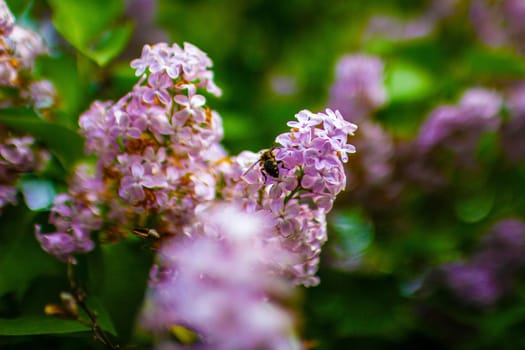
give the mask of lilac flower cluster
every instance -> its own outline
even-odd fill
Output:
[[[4,1],[0,0],[0,108],[19,106],[31,106],[38,110],[50,107],[54,104],[55,91],[51,83],[45,80],[37,81],[32,77],[32,70],[36,56],[47,52],[42,40],[36,33],[15,24],[15,19]],[[16,204],[16,183],[22,173],[37,171],[43,168],[50,156],[47,151],[41,149],[36,145],[33,137],[18,134],[4,126],[0,125],[0,210],[8,204]]]
[[[471,156],[477,141],[482,133],[490,131],[495,131],[499,125],[499,118],[497,117],[503,102],[501,96],[495,92],[479,88],[474,88],[466,91],[461,98],[457,106],[441,106],[433,111],[422,126],[418,137],[417,144],[424,154],[438,147],[446,147],[452,151],[463,160],[467,160]]]
[[[239,350],[244,349],[298,349],[299,345],[294,339],[292,331],[293,320],[290,314],[275,302],[286,297],[291,289],[290,282],[273,272],[271,264],[279,264],[291,259],[287,251],[276,245],[269,244],[262,239],[265,230],[270,228],[262,215],[249,214],[237,207],[224,204],[218,204],[197,215],[194,225],[188,228],[188,237],[177,237],[166,243],[158,253],[158,262],[152,271],[152,282],[146,297],[141,319],[141,326],[153,331],[159,341],[156,349],[182,349],[187,347],[182,345],[178,346],[170,340],[169,331],[179,325],[196,333],[200,337],[190,348],[195,349]]]
[[[525,265],[525,224],[519,220],[507,219],[495,224],[483,239],[476,253],[466,262],[448,264],[441,267],[433,274],[438,275],[432,283],[446,287],[462,302],[471,306],[483,308],[493,305],[511,291],[517,272]]]
[[[105,195],[105,186],[100,176],[90,173],[93,171],[86,165],[79,165],[75,170],[75,175],[69,187],[69,192],[57,195],[52,206],[49,222],[56,226],[57,232],[50,234],[42,234],[40,226],[36,226],[36,236],[42,247],[45,251],[63,261],[67,262],[76,263],[72,253],[84,253],[94,249],[94,243],[90,237],[90,232],[102,228],[102,223],[101,212],[99,206],[102,202]]]
[[[439,170],[439,165],[434,162],[436,154],[447,153],[451,155],[450,159],[458,166],[465,168],[473,168],[475,164],[475,151],[481,136],[485,133],[498,131],[500,124],[499,113],[503,103],[502,97],[496,92],[480,88],[472,88],[465,92],[457,105],[448,105],[440,106],[433,110],[421,126],[417,139],[410,143],[400,152],[407,163],[405,176],[410,180],[422,184],[430,188],[442,186],[445,180]]]
[[[133,60],[131,64],[140,78],[133,90],[115,103],[97,101],[79,118],[80,130],[86,139],[86,152],[98,156],[93,178],[89,178],[90,186],[85,185],[78,191],[71,189],[68,195],[58,197],[51,214],[52,222],[57,225],[58,232],[39,237],[45,250],[63,259],[71,254],[84,252],[90,248],[89,231],[100,228],[99,220],[105,223],[104,232],[107,239],[112,240],[154,221],[155,226],[147,228],[161,234],[173,235],[181,231],[182,227],[191,222],[195,211],[213,200],[216,192],[216,180],[207,169],[217,160],[226,154],[218,143],[222,137],[222,122],[218,114],[205,105],[207,99],[197,91],[200,87],[217,96],[220,92],[213,82],[213,73],[208,69],[212,63],[205,54],[193,45],[186,43],[183,48],[175,44],[171,46],[162,43],[152,46],[146,45],[140,58]],[[82,243],[72,249],[71,240]],[[72,234],[72,239],[66,239],[64,234]],[[62,207],[68,203],[67,210]]]
[[[245,151],[218,169],[225,180],[226,186],[223,190],[223,197],[237,203],[249,212],[264,212],[273,223],[274,229],[267,233],[267,241],[275,241],[297,256],[297,263],[292,266],[285,266],[283,272],[291,276],[296,284],[316,285],[319,281],[316,276],[321,248],[326,240],[326,214],[331,208],[336,195],[345,188],[346,180],[343,165],[348,159],[347,153],[353,153],[355,148],[347,143],[347,139],[356,129],[355,125],[344,120],[339,112],[327,109],[325,113],[314,113],[304,110],[296,114],[297,121],[287,122],[292,131],[277,136],[276,143],[280,145],[262,153],[271,160],[259,161],[261,156]],[[268,173],[268,161],[279,170],[277,174]]]

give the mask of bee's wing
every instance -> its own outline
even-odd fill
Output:
[[[261,162],[261,160],[259,159],[257,160],[253,163],[253,164],[249,166],[247,170],[246,170],[242,173],[241,178],[244,178],[246,174],[250,172],[255,166]]]

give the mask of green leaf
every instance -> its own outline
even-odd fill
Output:
[[[68,291],[69,287],[65,280],[65,276],[41,276],[40,278],[35,279],[21,300],[19,313],[16,317],[12,317],[0,319],[0,335],[25,335],[48,334],[55,334],[77,332],[91,332],[91,320],[85,311],[79,306],[78,313],[80,320],[65,320],[43,313],[48,304],[62,305],[59,296],[61,292]],[[106,309],[100,300],[95,296],[89,294],[85,303],[96,316],[97,324],[106,332],[116,335],[116,330]],[[63,265],[62,272],[65,275],[65,269]]]
[[[484,191],[486,192],[477,193],[465,197],[460,199],[454,203],[454,207],[457,217],[464,222],[471,223],[479,222],[487,216],[493,208],[494,204],[495,197],[493,192],[489,191]]]
[[[79,50],[93,60],[100,66],[106,66],[111,60],[117,56],[123,51],[132,35],[134,27],[133,23],[127,22],[120,26],[106,31],[101,34],[96,42],[94,42],[92,46]]]
[[[122,339],[130,336],[135,325],[137,314],[142,304],[152,262],[152,253],[141,246],[142,242],[134,242],[124,241],[117,244],[107,244],[100,247],[86,257],[88,264],[89,282],[87,290],[88,294],[96,295],[107,308],[115,325],[117,331]]]
[[[77,133],[70,129],[58,124],[48,122],[39,118],[32,110],[20,109],[7,109],[0,111],[0,123],[4,124],[11,128],[30,134],[45,144],[51,152],[53,152],[65,167],[69,168],[83,157],[83,139]]]
[[[36,68],[40,75],[51,81],[57,90],[59,98],[58,108],[68,116],[70,116],[69,120],[65,120],[64,123],[67,126],[76,126],[78,113],[82,105],[85,93],[80,79],[75,61],[69,56],[64,55],[60,56],[41,56],[37,59]]]
[[[120,53],[131,36],[134,26],[130,23],[121,24],[119,23],[124,11],[124,4],[122,0],[80,0],[72,1],[48,0],[49,4],[53,11],[53,16],[52,20],[58,32],[64,36],[74,47],[101,66],[106,65],[109,61]]]
[[[374,231],[372,223],[370,222],[358,212],[338,212],[331,217],[330,224],[330,228],[334,230],[330,245],[330,249],[335,259],[335,265],[345,268],[351,268],[357,266],[373,241]]]
[[[431,91],[432,84],[431,76],[424,70],[417,66],[408,63],[398,62],[388,66],[386,74],[386,88],[390,102],[408,102],[418,100],[428,96]]]
[[[41,275],[55,275],[61,273],[61,268],[60,263],[43,251],[35,238],[34,233],[33,220],[36,214],[22,207],[8,207],[0,218],[1,233],[0,238],[0,296],[8,292],[14,292],[20,295],[24,293],[34,278]]]
[[[33,315],[20,317],[12,319],[0,319],[0,335],[14,336],[48,334],[56,334],[91,331],[89,328],[77,321],[69,320],[65,320],[43,314],[41,315]]]
[[[517,79],[525,77],[525,62],[522,58],[507,52],[497,51],[492,51],[477,49],[473,49],[468,52],[465,57],[465,61],[462,66],[467,67],[472,75],[478,76],[491,76],[495,75]]]
[[[410,311],[405,299],[400,296],[397,281],[389,275],[365,276],[358,276],[328,271],[321,271],[321,287],[307,289],[307,299],[313,301],[306,305],[307,334],[315,335],[319,332],[323,332],[323,338],[332,341],[352,337],[356,338],[363,337],[394,337],[402,333],[410,324]]]

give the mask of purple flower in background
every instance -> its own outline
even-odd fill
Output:
[[[480,307],[484,307],[492,305],[501,297],[502,291],[497,281],[491,271],[479,266],[474,265],[456,264],[451,264],[443,267],[443,270],[446,276],[446,282],[451,291],[462,301],[468,304]]]
[[[525,223],[519,220],[513,219],[507,219],[498,222],[492,226],[488,233],[482,240],[478,252],[474,255],[472,259],[475,264],[482,266],[492,271],[499,277],[505,276],[515,273],[517,269],[521,268],[525,262]]]
[[[347,120],[355,121],[359,121],[365,118],[373,111],[385,104],[386,100],[386,93],[383,81],[383,74],[384,66],[382,61],[377,57],[362,55],[347,55],[340,59],[336,67],[336,74],[335,81],[331,88],[331,93],[328,105],[331,108],[338,109]]]
[[[494,224],[483,238],[477,250],[465,263],[453,263],[442,266],[433,272],[434,276],[440,276],[432,282],[426,281],[429,285],[446,287],[461,302],[474,307],[485,308],[493,305],[511,292],[518,272],[525,264],[525,223],[519,220],[511,219],[505,219]]]
[[[465,158],[470,158],[478,140],[482,133],[490,131],[494,131],[498,128],[500,121],[497,115],[502,105],[502,98],[494,92],[478,88],[466,90],[457,106],[445,106],[439,107],[433,111],[425,122],[421,127],[417,142],[418,146],[422,148],[422,152],[427,152],[439,146],[453,150],[459,156]]]
[[[523,54],[525,47],[523,43],[525,36],[525,29],[523,25],[523,18],[525,15],[525,6],[522,0],[504,0],[496,1],[479,0],[470,2],[470,18],[479,37],[486,44],[494,47],[509,46],[517,48]]]
[[[440,187],[447,182],[442,173],[443,164],[437,164],[437,159],[445,159],[436,155],[445,155],[451,164],[455,167],[474,169],[476,165],[476,149],[480,139],[483,134],[497,131],[500,125],[499,112],[503,102],[502,98],[495,92],[480,88],[472,88],[465,92],[457,105],[446,105],[435,108],[421,126],[417,138],[400,149],[400,159],[407,164],[404,171],[407,178],[429,188]]]
[[[122,56],[125,58],[135,57],[136,52],[140,51],[145,44],[155,42],[164,42],[169,39],[166,32],[158,28],[158,26],[155,22],[155,19],[158,8],[158,1],[154,0],[125,0],[125,9],[126,15],[130,17],[135,23],[135,28],[140,28],[140,30],[135,30]]]

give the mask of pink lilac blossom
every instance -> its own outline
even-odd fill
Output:
[[[221,117],[207,106],[205,97],[198,93],[201,88],[215,94],[221,93],[212,81],[211,60],[201,51],[187,42],[182,49],[176,44],[170,46],[163,43],[150,46],[146,44],[140,57],[131,62],[140,77],[133,90],[114,103],[97,101],[79,118],[80,132],[86,138],[85,151],[97,157],[95,176],[99,193],[98,200],[88,201],[86,197],[89,190],[74,194],[70,188],[71,208],[83,210],[81,215],[75,212],[66,216],[69,227],[61,229],[53,219],[57,214],[56,207],[52,209],[51,220],[60,232],[74,233],[81,221],[96,222],[82,228],[82,239],[89,240],[90,231],[101,229],[107,239],[112,240],[143,226],[147,222],[156,222],[155,227],[148,227],[163,235],[175,235],[191,222],[196,210],[215,199],[216,179],[210,175],[209,169],[216,160],[225,155],[219,143],[223,134]],[[85,251],[76,249],[71,252],[81,253]],[[50,252],[60,251],[45,247]]]
[[[237,203],[249,212],[264,212],[274,224],[274,230],[268,231],[266,239],[277,242],[298,257],[296,264],[283,267],[283,273],[289,275],[296,284],[316,285],[319,281],[315,274],[317,270],[321,248],[327,238],[326,231],[326,213],[331,209],[336,195],[345,188],[346,180],[343,165],[348,159],[347,154],[355,152],[355,148],[346,142],[356,129],[355,125],[344,120],[339,112],[327,109],[325,113],[313,113],[307,110],[300,111],[296,116],[297,121],[287,122],[291,130],[276,137],[277,146],[268,151],[275,157],[274,163],[278,168],[277,176],[270,174],[266,168],[266,164],[259,161],[260,156],[246,151],[228,161],[223,163],[217,168],[227,185],[222,190],[223,197]]]
[[[384,105],[386,101],[386,93],[383,81],[384,64],[378,57],[363,55],[355,54],[357,55],[346,55],[337,62],[335,81],[331,88],[330,100],[328,106],[334,109],[338,109],[347,120],[356,121],[362,120],[366,117],[373,111]]]
[[[299,349],[299,345],[293,337],[292,328],[294,323],[290,313],[275,303],[287,297],[291,289],[290,282],[274,272],[273,264],[279,264],[291,259],[288,252],[275,245],[263,240],[264,231],[269,228],[265,218],[257,213],[250,213],[231,205],[217,204],[200,213],[188,229],[185,237],[176,237],[162,246],[158,254],[158,261],[151,273],[151,281],[141,317],[141,325],[155,334],[158,341],[157,349],[180,349],[184,348],[229,350],[268,349]],[[175,326],[182,326],[195,332],[199,338],[193,345],[181,346],[169,341],[169,331]]]

